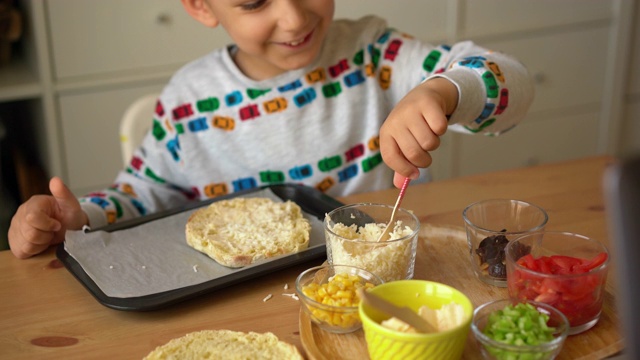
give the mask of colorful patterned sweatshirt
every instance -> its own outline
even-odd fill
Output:
[[[459,90],[458,106],[450,118],[450,131],[496,135],[511,129],[524,117],[532,101],[533,87],[527,72],[521,63],[501,53],[488,51],[470,42],[434,46],[387,27],[385,20],[374,17],[366,17],[358,20],[336,20],[332,25],[318,58],[307,67],[261,81],[255,81],[245,76],[234,63],[231,56],[236,49],[233,45],[215,51],[186,65],[174,75],[159,97],[150,130],[133,156],[129,166],[119,174],[111,187],[81,198],[81,205],[89,217],[92,228],[172,208],[196,201],[272,184],[295,183],[308,185],[335,197],[392,187],[393,171],[383,163],[379,148],[379,129],[396,103],[414,87],[432,76],[447,77]]]

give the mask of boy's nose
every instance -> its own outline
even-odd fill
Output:
[[[297,30],[304,26],[307,20],[307,12],[304,6],[304,1],[294,0],[280,0],[277,12],[279,18],[278,23],[281,28],[285,30]]]

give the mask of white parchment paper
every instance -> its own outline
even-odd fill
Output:
[[[190,286],[225,276],[250,267],[234,269],[220,265],[212,259],[187,245],[185,235],[186,222],[194,209],[127,229],[113,232],[95,231],[86,233],[82,231],[67,231],[64,248],[82,267],[87,274],[107,296],[117,298],[139,297]],[[309,249],[324,245],[325,241],[322,222],[315,215],[303,214],[310,222],[311,228]],[[282,202],[269,188],[246,196],[257,197],[268,197]],[[264,260],[250,266],[255,266],[270,260]]]

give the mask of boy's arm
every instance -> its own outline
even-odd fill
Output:
[[[449,118],[449,125],[452,130],[465,133],[492,135],[498,135],[515,127],[525,116],[532,103],[535,92],[532,79],[524,65],[514,58],[502,53],[489,51],[470,42],[462,42],[453,46],[449,55],[450,61],[443,65],[444,71],[429,76],[427,80],[437,77],[447,78],[457,87],[459,95],[459,102],[456,109]]]
[[[92,193],[79,199],[82,208],[89,218],[89,225],[94,228],[154,213],[183,205],[194,199],[193,195],[168,182],[161,183],[130,173],[131,169],[123,171],[119,174],[111,187]]]
[[[394,184],[398,187],[404,177],[414,178],[419,174],[418,168],[428,167],[432,160],[429,152],[438,149],[440,138],[449,127],[455,131],[475,134],[498,135],[512,128],[523,119],[532,102],[534,93],[533,84],[525,67],[514,59],[506,55],[489,51],[470,42],[462,42],[450,47],[442,46],[435,48],[419,44],[397,58],[395,68],[401,70],[405,67],[417,69],[413,76],[427,78],[412,89],[395,105],[381,129],[380,139],[382,158],[396,173]]]
[[[440,136],[444,135],[448,127],[448,118],[457,108],[459,95],[457,87],[448,79],[436,77],[425,81],[408,93],[393,109],[382,126],[380,133],[381,154],[386,164],[395,171],[394,185],[398,186],[403,183],[404,177],[415,179],[420,176],[418,168],[425,168],[431,165],[432,160],[430,152],[438,148],[440,144]]]

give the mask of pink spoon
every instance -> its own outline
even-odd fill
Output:
[[[388,238],[391,231],[393,227],[392,224],[393,224],[396,212],[404,196],[407,187],[410,181],[409,177],[405,179],[393,209],[392,212],[391,217],[387,225],[384,230],[380,236],[376,241],[379,242],[386,238]]]

